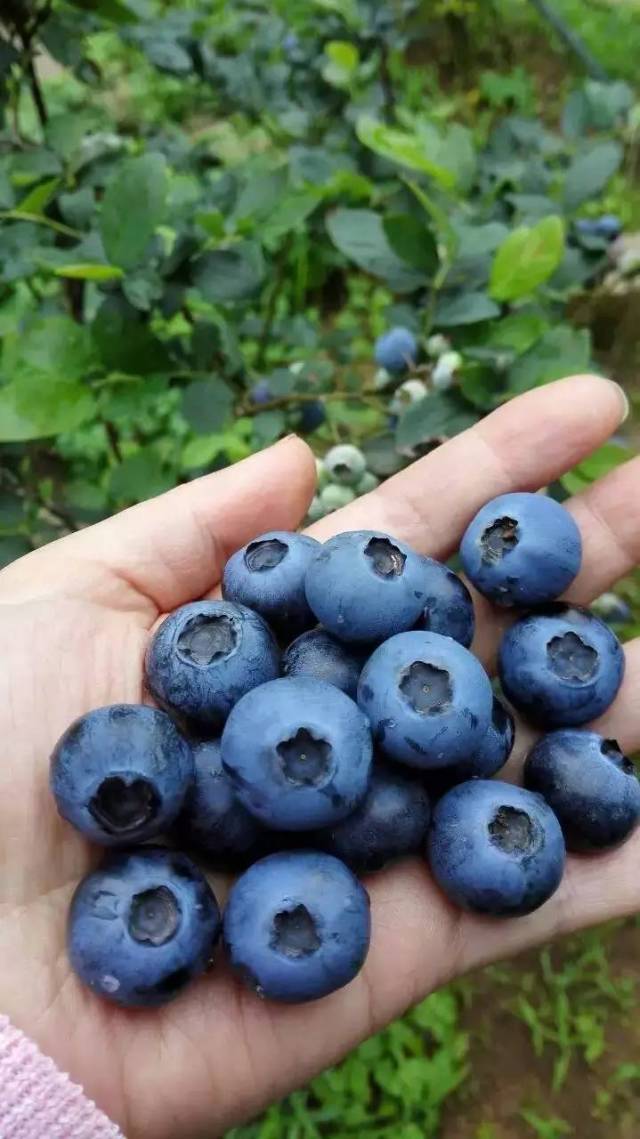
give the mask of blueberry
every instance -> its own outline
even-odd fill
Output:
[[[595,225],[597,234],[611,241],[619,237],[623,228],[620,218],[615,215],[609,214],[605,214],[596,220]]]
[[[259,406],[271,402],[274,398],[274,396],[268,380],[262,379],[252,386],[249,392],[249,402],[255,406]]]
[[[423,612],[417,624],[417,628],[451,637],[466,648],[470,647],[475,633],[475,616],[473,602],[469,591],[463,581],[451,570],[433,559],[425,558],[423,562],[423,568],[426,592]]]
[[[363,655],[357,650],[342,643],[322,628],[318,627],[303,634],[291,643],[284,653],[282,661],[283,671],[286,676],[293,677],[305,676],[331,684],[340,689],[355,701],[358,681],[363,665]]]
[[[195,777],[175,826],[176,836],[189,846],[201,852],[214,865],[233,868],[246,865],[265,852],[265,831],[255,817],[248,812],[238,799],[229,777],[222,767],[220,740],[202,741],[194,746]]]
[[[379,478],[366,469],[365,471],[355,488],[357,495],[360,496],[370,493],[377,488],[380,484]]]
[[[581,725],[601,715],[613,703],[622,682],[625,662],[620,642],[610,628],[587,610],[557,602],[523,616],[505,634],[499,650],[499,671],[505,695],[515,707],[540,726],[550,728]]]
[[[368,531],[354,531],[337,535],[324,544],[310,563],[305,582],[307,600],[319,622],[340,639],[351,642],[367,642],[380,641],[394,634],[412,628],[423,610],[426,594],[426,579],[424,559],[409,547],[386,534]]]
[[[299,427],[306,433],[311,433],[319,428],[326,420],[326,409],[324,403],[319,400],[310,400],[302,403],[299,412]]]
[[[471,581],[481,593],[499,605],[533,606],[553,600],[561,595],[575,578],[580,568],[582,552],[581,536],[577,524],[561,504],[543,494],[515,493],[498,497],[483,507],[470,524],[463,537],[460,551],[464,570]]]
[[[407,380],[397,388],[389,405],[389,409],[392,414],[397,416],[401,415],[403,411],[424,399],[429,393],[427,386],[422,380]]]
[[[261,997],[286,1002],[302,1002],[321,998],[348,984],[359,972],[367,955],[370,939],[370,915],[368,894],[349,869],[330,855],[312,851],[274,854],[256,863],[239,878],[231,890],[224,917],[224,939],[231,963],[250,987]]]
[[[369,779],[372,748],[370,731],[365,717],[354,702],[332,685],[302,677],[279,679],[253,690],[240,700],[229,717],[222,736],[222,760],[242,803],[268,826],[288,831],[307,830],[328,825],[347,816],[365,795]]]
[[[165,712],[141,705],[114,705],[94,710],[77,719],[59,740],[51,758],[50,782],[59,813],[90,839],[104,846],[143,841],[156,836],[171,824],[181,808],[194,774],[192,750]]]
[[[575,851],[599,850],[615,846],[627,839],[640,821],[640,787],[633,763],[622,753],[616,741],[604,739],[595,732],[570,729],[557,731],[543,736],[528,755],[524,771],[525,786],[541,794],[559,819],[568,849]]]
[[[271,630],[258,614],[245,607],[225,601],[197,601],[181,607],[164,620],[149,644],[145,665],[147,686],[157,702],[191,724],[209,733],[220,728],[234,704],[250,689],[279,675],[279,652]]]
[[[489,679],[478,660],[467,650],[450,638],[427,632],[413,631],[393,637],[375,650],[363,669],[358,686],[358,703],[369,719],[375,738],[387,756],[415,767],[427,769],[449,767],[467,759],[482,742],[491,722],[493,695]]]
[[[415,336],[408,328],[398,326],[391,329],[376,340],[374,353],[376,364],[392,375],[399,375],[410,369],[416,363],[418,347]]]
[[[341,822],[316,834],[315,841],[320,848],[341,859],[357,873],[373,872],[382,868],[392,860],[421,852],[425,844],[431,813],[430,799],[424,785],[411,773],[397,766],[378,761],[374,767],[368,791],[364,799],[352,815]]]
[[[69,958],[75,973],[96,993],[122,1006],[154,1006],[166,1003],[179,994],[190,980],[203,972],[209,963],[220,931],[220,915],[216,899],[200,870],[184,854],[150,846],[109,854],[100,868],[81,880],[72,899],[67,932]]]
[[[336,445],[328,451],[324,460],[325,467],[333,481],[340,484],[355,485],[360,481],[366,471],[366,460],[361,450],[349,444]]]
[[[257,612],[278,631],[286,631],[292,636],[316,623],[305,596],[305,575],[314,556],[321,548],[320,543],[305,535],[282,531],[274,531],[263,534],[235,553],[226,564],[222,580],[222,592],[225,600],[247,606]]]
[[[351,487],[330,483],[320,491],[319,500],[325,514],[340,509],[354,501],[356,496],[355,492]]]
[[[428,854],[431,871],[442,891],[461,908],[480,914],[504,917],[528,914],[542,905],[559,887],[565,863],[565,847],[560,823],[542,797],[512,785],[492,780],[475,780],[458,785],[447,793],[435,807],[428,842]]]
[[[435,792],[443,792],[460,783],[473,779],[487,779],[493,776],[505,766],[512,751],[515,739],[515,722],[511,713],[499,698],[494,695],[491,723],[482,741],[466,758],[456,765],[430,774],[429,789]]]

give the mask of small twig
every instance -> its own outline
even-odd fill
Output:
[[[380,79],[384,100],[384,108],[385,118],[390,122],[393,117],[395,105],[395,96],[389,63],[389,52],[388,45],[382,39],[380,42]]]
[[[31,223],[44,225],[61,234],[79,240],[85,235],[83,233],[56,221],[44,215],[40,215],[18,209],[11,209],[9,210],[0,211],[0,220],[9,220],[26,221]]]
[[[242,405],[239,412],[244,416],[254,416],[266,411],[285,409],[293,405],[304,403],[319,402],[323,403],[337,400],[358,401],[379,411],[381,410],[380,401],[372,394],[375,389],[365,389],[360,392],[353,392],[341,390],[325,393],[294,393],[273,399],[267,402],[256,405]]]
[[[264,365],[267,349],[275,317],[278,298],[284,281],[286,264],[291,247],[291,236],[289,236],[284,243],[276,268],[275,276],[267,304],[256,356],[256,365],[259,369]]]
[[[74,320],[78,323],[83,323],[84,307],[84,290],[85,282],[80,279],[67,278],[64,283],[64,287],[68,300],[70,312]]]
[[[109,445],[113,456],[118,463],[121,463],[123,459],[118,433],[116,428],[112,421],[105,419],[103,424]]]
[[[79,527],[71,515],[63,508],[58,506],[54,506],[48,502],[42,501],[42,509],[46,511],[51,517],[59,522],[71,532],[77,532]]]
[[[48,112],[33,60],[33,56],[29,55],[25,68],[25,71],[28,78],[32,96],[36,109],[41,128],[45,129],[48,122]],[[25,50],[29,50],[28,44],[25,43]]]

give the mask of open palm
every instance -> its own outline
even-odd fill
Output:
[[[75,886],[100,855],[58,818],[48,790],[48,757],[57,738],[73,718],[98,705],[142,700],[142,660],[150,631],[165,612],[215,589],[228,554],[261,531],[298,526],[313,491],[316,470],[305,444],[291,438],[229,470],[199,480],[22,559],[0,574],[0,640],[3,656],[0,684],[0,720],[3,755],[0,767],[0,1008],[85,1089],[132,1139],[210,1139],[306,1079],[455,974],[581,926],[633,911],[640,902],[640,834],[620,851],[600,858],[570,858],[562,888],[540,911],[524,919],[499,923],[460,914],[434,888],[425,865],[413,860],[391,868],[369,881],[373,910],[373,945],[365,970],[347,989],[312,1005],[286,1008],[263,1003],[235,982],[222,963],[164,1010],[128,1012],[95,999],[71,974],[65,955],[66,911]],[[540,488],[575,464],[616,430],[623,412],[619,391],[596,377],[574,377],[518,398],[367,496],[313,528],[320,539],[340,530],[362,528],[386,530],[432,556],[446,559],[456,547],[464,527],[483,502],[508,490]],[[572,599],[586,604],[633,567],[640,553],[640,458],[608,475],[569,504],[584,535],[584,568],[571,590]],[[627,646],[627,675],[618,699],[599,727],[629,751],[640,744],[640,706],[633,696],[640,673],[640,642]],[[478,631],[475,648],[489,665],[508,616],[497,616],[477,597]],[[527,744],[527,730],[520,727],[511,765],[515,772]]]

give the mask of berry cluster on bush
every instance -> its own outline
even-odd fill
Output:
[[[407,855],[426,858],[435,881],[450,900],[466,910],[496,918],[528,914],[546,902],[562,882],[566,851],[603,851],[627,839],[640,819],[640,782],[617,744],[584,727],[611,706],[623,679],[625,655],[612,628],[586,609],[557,600],[581,571],[581,537],[573,517],[545,495],[517,493],[492,500],[471,520],[461,543],[461,561],[472,587],[513,614],[499,650],[500,697],[471,648],[476,628],[472,593],[453,571],[386,533],[362,530],[338,534],[322,544],[308,535],[277,531],[261,535],[231,557],[223,573],[221,600],[193,601],[167,616],[149,640],[145,684],[159,707],[117,706],[92,710],[69,727],[51,757],[51,786],[60,814],[89,839],[111,849],[103,863],[79,885],[71,906],[68,941],[70,959],[77,975],[99,995],[126,1006],[163,1004],[209,966],[221,931],[229,961],[247,985],[263,998],[291,1002],[317,999],[351,982],[366,960],[371,933],[369,897],[359,877]],[[515,719],[503,697],[541,733],[524,763],[524,787],[495,779],[514,749]],[[192,855],[206,866],[240,871],[222,917],[214,893]],[[338,480],[361,479],[365,469],[348,447],[336,447],[327,463]]]

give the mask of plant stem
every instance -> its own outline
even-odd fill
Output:
[[[111,452],[115,460],[120,464],[123,458],[118,433],[116,428],[112,421],[105,419],[103,424]]]
[[[273,399],[259,405],[243,405],[240,409],[240,414],[249,417],[257,415],[264,411],[278,410],[302,403],[319,402],[323,403],[338,400],[345,400],[358,401],[373,408],[377,411],[381,410],[380,403],[374,393],[374,389],[365,389],[359,392],[353,392],[341,390],[324,393],[294,393]]]
[[[284,243],[276,268],[275,276],[268,300],[256,358],[256,365],[259,369],[264,365],[267,349],[275,318],[278,298],[285,278],[285,269],[291,246],[291,236],[289,236]]]
[[[29,55],[25,69],[28,78],[33,100],[41,127],[45,129],[48,122],[48,112],[33,60],[33,56]],[[26,43],[25,47],[28,51],[28,46]]]

